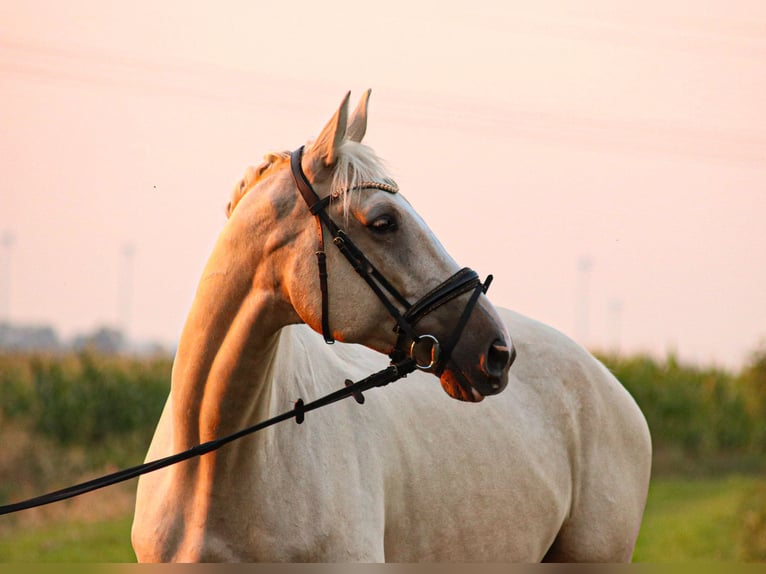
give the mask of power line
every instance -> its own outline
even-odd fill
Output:
[[[453,97],[450,101],[399,94],[390,99],[387,116],[395,122],[441,130],[448,129],[505,139],[529,139],[559,145],[585,147],[643,154],[691,158],[766,167],[766,137],[760,132],[745,133],[736,130],[695,126],[673,122],[620,119],[520,108],[484,101]],[[142,94],[180,96],[249,107],[264,106],[306,110],[312,108],[302,95],[312,82],[285,78],[259,76],[258,86],[249,86],[241,71],[210,64],[161,63],[122,55],[108,56],[83,49],[63,48],[0,39],[0,57],[4,51],[24,56],[0,62],[0,69],[19,77],[32,77],[55,83],[73,83],[123,91],[127,87]],[[328,85],[318,89],[329,94],[332,87]],[[315,85],[310,87],[313,94],[318,91]]]

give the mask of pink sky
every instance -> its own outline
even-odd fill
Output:
[[[405,194],[459,262],[495,276],[492,301],[540,319],[594,347],[663,353],[672,348],[683,358],[736,367],[766,336],[766,7],[763,2],[583,2],[458,2],[308,2],[298,11],[283,3],[114,2],[71,0],[67,2],[0,2],[0,174],[0,232],[16,238],[11,249],[0,247],[0,270],[11,286],[1,295],[13,321],[54,324],[63,335],[125,320],[126,244],[135,247],[128,328],[132,338],[177,340],[202,267],[224,219],[223,209],[234,182],[269,149],[293,149],[318,132],[347,90],[373,89],[367,141],[386,159]],[[592,262],[586,290],[577,266],[584,257]],[[587,291],[587,323],[578,318]]]

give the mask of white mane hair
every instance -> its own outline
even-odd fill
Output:
[[[330,187],[331,196],[333,201],[340,200],[343,206],[344,217],[348,217],[352,199],[360,191],[366,187],[374,186],[394,193],[398,191],[396,183],[388,176],[386,167],[382,159],[369,147],[363,144],[346,139],[340,147]],[[239,183],[235,188],[232,199],[227,208],[227,215],[231,213],[236,205],[247,192],[275,165],[290,160],[291,152],[287,151],[273,152],[265,154],[263,162],[257,168],[248,170],[248,174]]]
[[[342,201],[345,216],[348,216],[348,212],[353,196],[366,187],[370,187],[371,183],[390,185],[390,191],[395,192],[398,188],[392,179],[388,176],[387,169],[382,159],[368,146],[351,140],[345,140],[340,147],[331,185],[331,195],[333,199],[338,199]]]

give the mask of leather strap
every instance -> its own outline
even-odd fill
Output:
[[[330,200],[329,196],[320,200],[304,173],[301,165],[303,146],[291,153],[291,171],[296,184],[310,211],[317,218],[319,247],[317,252],[320,280],[320,289],[322,296],[322,334],[328,344],[334,342],[329,325],[329,292],[327,284],[326,257],[324,250],[323,230],[325,226],[332,236],[335,244],[357,272],[368,284],[395,320],[398,326],[413,338],[417,337],[397,307],[386,294],[384,290],[406,309],[410,307],[409,303],[364,255],[361,251],[327,214],[326,208]]]
[[[407,321],[413,324],[417,323],[421,319],[449,301],[474,288],[480,281],[477,273],[469,268],[464,268],[443,282],[428,293],[408,309],[404,316]]]
[[[398,336],[395,348],[391,355],[393,361],[404,360],[407,354],[404,347],[406,337],[417,343],[420,339],[415,330],[416,323],[441,306],[463,294],[474,290],[445,346],[441,350],[439,359],[432,366],[435,373],[441,374],[449,361],[451,354],[458,342],[480,294],[486,291],[492,279],[491,274],[483,285],[475,271],[468,268],[461,269],[412,304],[386,279],[328,214],[326,209],[330,201],[329,197],[319,198],[302,169],[303,145],[291,154],[291,171],[294,180],[311,213],[316,217],[318,232],[318,248],[317,252],[320,287],[322,298],[322,334],[327,343],[334,343],[329,324],[329,293],[327,283],[326,255],[324,247],[324,228],[333,236],[333,242],[359,275],[363,278],[396,322],[394,329]],[[400,311],[397,302],[405,311]],[[390,186],[380,188],[389,190]]]
[[[316,253],[318,268],[320,289],[322,301],[322,324],[321,328],[323,337],[327,344],[335,343],[329,323],[329,293],[323,225],[321,214],[325,213],[324,209],[329,202],[329,197],[320,200],[305,176],[301,166],[302,147],[292,153],[290,162],[293,178],[311,213],[315,216],[317,227],[318,245]]]

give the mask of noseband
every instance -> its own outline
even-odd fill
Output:
[[[369,286],[396,322],[394,329],[398,336],[394,351],[389,355],[394,362],[408,356],[415,360],[418,369],[429,370],[440,376],[444,370],[481,293],[486,293],[492,280],[491,274],[482,284],[476,272],[464,267],[412,304],[406,299],[367,258],[348,236],[332,219],[326,211],[331,196],[320,199],[302,169],[301,162],[303,151],[302,146],[291,153],[291,174],[311,213],[316,218],[318,238],[317,258],[322,299],[322,334],[327,344],[334,343],[329,324],[329,304],[326,257],[324,245],[324,228],[329,232],[335,245]],[[452,333],[446,341],[440,342],[433,334],[415,334],[415,324],[450,300],[473,291]],[[421,345],[430,345],[430,361],[419,364],[415,356]],[[363,187],[395,191],[390,185],[373,182],[365,183]],[[407,337],[412,342],[406,349]]]
[[[467,268],[462,269],[412,304],[394,288],[333,221],[325,211],[330,198],[319,199],[301,168],[302,147],[291,154],[291,171],[297,185],[318,225],[319,247],[317,252],[322,300],[322,331],[327,344],[335,341],[330,335],[326,259],[324,248],[323,226],[329,230],[335,244],[375,293],[396,321],[395,332],[399,335],[392,355],[392,365],[357,382],[346,380],[346,386],[308,403],[299,398],[294,409],[225,436],[202,443],[184,451],[111,473],[107,475],[16,503],[0,505],[0,515],[31,508],[70,498],[143,475],[216,450],[231,442],[292,418],[300,425],[306,413],[353,395],[359,404],[365,402],[362,392],[401,379],[413,371],[415,367],[441,375],[481,293],[487,291],[492,278],[491,274],[482,284],[475,272]],[[472,293],[454,330],[447,341],[441,344],[435,336],[428,334],[416,335],[415,328],[416,323],[447,302],[471,290]],[[430,345],[430,362],[419,364],[415,356],[419,345]],[[387,184],[373,182],[363,186],[395,192],[395,188]],[[458,383],[468,391],[468,384],[459,369],[455,369]],[[405,309],[402,313],[384,290]],[[404,349],[407,336],[412,341],[408,349]]]

